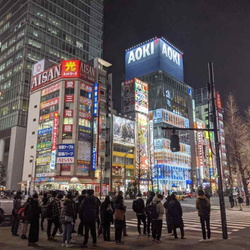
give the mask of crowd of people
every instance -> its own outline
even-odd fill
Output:
[[[69,192],[65,195],[60,192],[53,191],[45,192],[40,200],[37,192],[30,197],[22,205],[22,192],[17,192],[14,198],[12,211],[13,219],[11,230],[12,236],[18,236],[19,223],[22,223],[21,239],[28,240],[28,246],[37,246],[39,239],[39,229],[45,232],[44,223],[47,219],[47,227],[46,231],[48,241],[56,241],[56,236],[62,236],[62,247],[73,247],[72,233],[77,233],[84,238],[81,248],[87,248],[89,240],[89,231],[92,238],[92,244],[96,246],[97,240],[97,236],[102,236],[104,241],[111,241],[110,226],[114,223],[115,231],[114,237],[116,244],[123,244],[122,236],[127,236],[126,227],[126,206],[125,206],[122,192],[119,192],[115,197],[106,196],[102,203],[98,197],[94,196],[94,190],[83,190],[81,194]],[[161,194],[156,194],[150,191],[148,199],[144,202],[142,194],[138,194],[136,199],[133,201],[132,208],[136,215],[137,219],[137,228],[139,236],[144,236],[151,237],[155,243],[161,243],[161,239],[163,219],[165,213],[168,234],[178,240],[177,230],[179,227],[181,239],[185,239],[184,230],[184,225],[182,217],[182,208],[174,193],[166,197],[166,201],[163,202],[164,196]],[[209,197],[206,197],[203,190],[199,190],[196,205],[201,224],[203,240],[210,239],[211,235],[210,228],[210,204]],[[78,217],[80,221],[76,224]],[[140,226],[143,225],[142,232]],[[29,233],[27,234],[29,228]]]

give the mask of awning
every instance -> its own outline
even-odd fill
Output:
[[[22,181],[16,184],[20,185],[27,184],[27,181]]]
[[[88,178],[86,178],[82,179],[78,178],[81,184],[96,184],[96,178],[93,179],[92,177],[92,179]]]

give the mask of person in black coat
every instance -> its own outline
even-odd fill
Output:
[[[37,246],[37,243],[39,239],[39,218],[41,211],[39,204],[38,197],[39,196],[35,193],[33,196],[29,206],[29,215],[30,227],[28,241],[28,246]]]
[[[111,221],[113,224],[113,207],[109,196],[106,196],[105,200],[104,201],[101,205],[100,212],[101,221],[101,225],[103,230],[103,235],[104,241],[111,241],[110,236],[110,225]]]
[[[168,233],[170,235],[172,235],[172,230],[170,216],[168,209],[169,204],[171,201],[172,200],[170,195],[168,195],[164,204],[164,207],[166,211],[165,210],[166,217],[166,221]]]
[[[80,216],[80,207],[82,202],[86,196],[87,190],[82,190],[82,194],[79,196],[78,197],[78,210],[79,218]],[[83,227],[84,225],[82,219],[81,221],[81,217],[80,219],[80,222],[78,228],[78,235],[83,236]]]
[[[185,239],[184,236],[184,225],[182,217],[182,209],[180,203],[176,198],[175,194],[171,194],[171,200],[168,206],[168,210],[170,222],[171,227],[173,230],[175,238],[178,239],[176,229],[179,228],[180,228],[181,234],[181,239]]]
[[[149,238],[150,236],[150,234],[152,221],[151,217],[149,215],[149,211],[148,213],[149,208],[153,205],[153,200],[155,196],[155,192],[150,192],[150,195],[146,202],[146,207],[147,223],[147,233]]]
[[[97,240],[96,231],[96,222],[99,212],[99,206],[96,197],[94,197],[94,190],[90,189],[92,190],[87,190],[87,195],[80,205],[80,208],[79,215],[85,226],[85,230],[83,246],[82,247],[86,248],[87,246],[89,235],[89,230],[91,231],[91,235],[93,239],[93,245],[96,245]]]

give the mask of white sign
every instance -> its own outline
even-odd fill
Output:
[[[67,163],[74,163],[74,157],[59,157],[58,156],[57,161],[58,164]]]
[[[34,76],[44,71],[45,60],[44,59],[38,62],[32,66],[32,76]]]

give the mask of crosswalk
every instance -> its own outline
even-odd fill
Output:
[[[246,227],[250,227],[250,214],[246,213],[247,212],[231,211],[227,210],[227,222],[228,234],[232,234],[233,232],[237,232],[246,228]],[[189,212],[183,214],[183,219],[185,228],[185,231],[201,232],[201,229],[200,220],[198,216],[197,212]],[[222,232],[221,222],[220,211],[218,210],[212,210],[210,220],[210,224],[211,232],[214,234],[221,234]],[[137,220],[138,219],[134,218],[126,221],[126,225],[129,227],[137,227]],[[163,224],[163,230],[167,228],[166,225],[166,221],[164,217]]]

